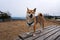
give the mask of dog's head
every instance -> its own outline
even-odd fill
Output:
[[[28,17],[33,18],[35,16],[36,8],[35,8],[32,10],[27,8],[27,16],[30,16]]]

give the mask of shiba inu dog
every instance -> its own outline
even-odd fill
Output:
[[[35,7],[33,10],[27,8],[27,13],[26,18],[26,22],[29,27],[33,26],[34,33],[33,36],[35,36],[36,26],[37,23],[39,23],[42,28],[43,31],[44,28],[44,22],[45,20],[43,15],[41,14],[43,13],[39,13],[36,17],[35,15],[36,9]],[[27,34],[29,34],[28,32]]]

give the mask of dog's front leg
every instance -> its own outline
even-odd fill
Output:
[[[35,34],[36,29],[36,25],[35,23],[33,27],[34,32]]]
[[[35,31],[36,33],[36,18],[34,18],[34,24],[33,29],[34,31],[33,36],[36,36]]]
[[[33,27],[33,32],[34,30],[33,35],[34,36],[36,36],[35,31],[36,33],[36,22]]]

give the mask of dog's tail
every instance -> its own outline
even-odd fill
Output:
[[[42,19],[45,23],[46,21],[43,14],[42,13],[38,13],[40,14],[38,15],[40,19]]]
[[[38,16],[42,17],[43,16],[42,13],[39,13]]]

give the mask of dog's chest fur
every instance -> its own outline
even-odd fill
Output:
[[[29,26],[33,26],[34,24],[34,18],[27,18],[27,25]]]

